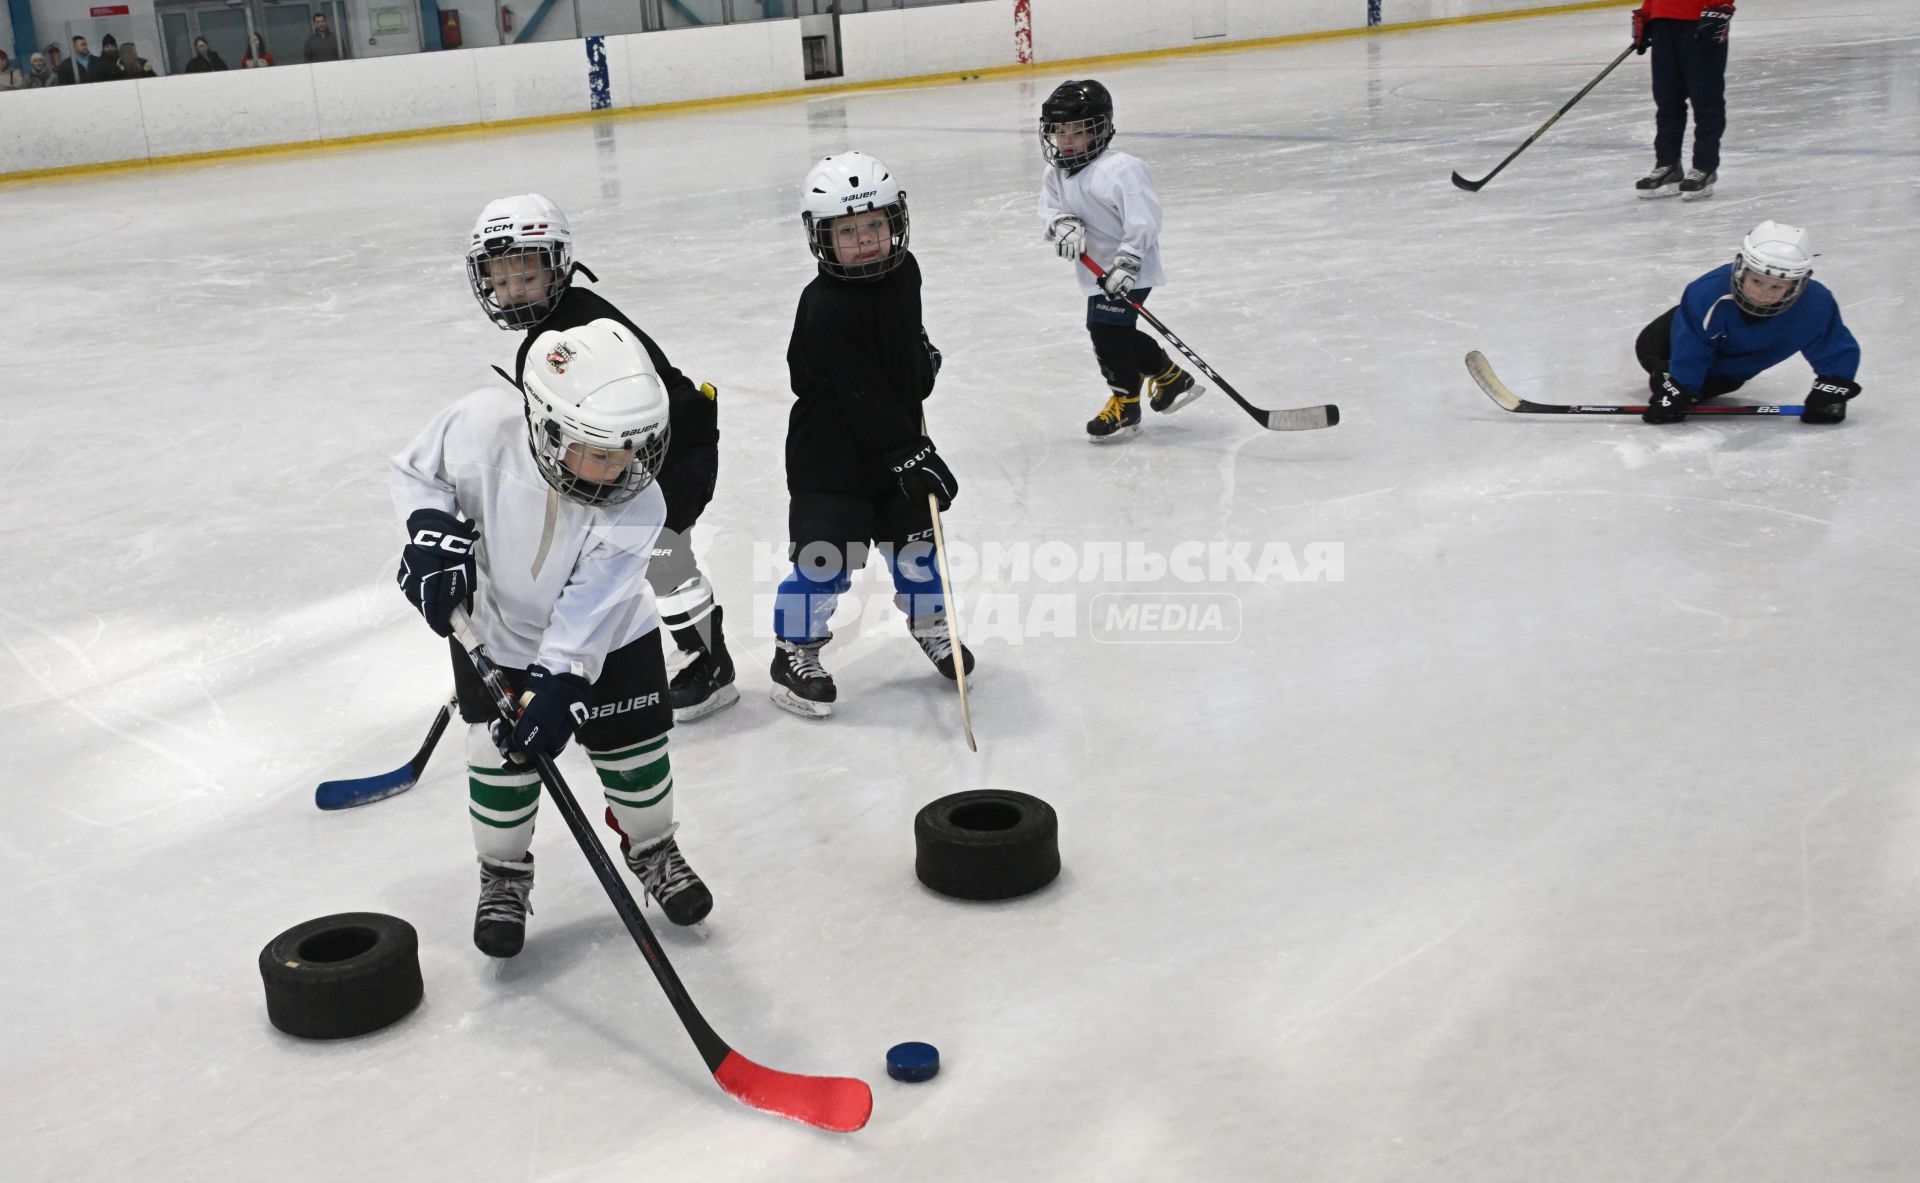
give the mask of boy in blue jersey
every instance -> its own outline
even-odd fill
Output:
[[[1688,406],[1738,390],[1746,381],[1798,352],[1806,357],[1816,375],[1801,417],[1808,424],[1836,424],[1845,420],[1847,402],[1862,392],[1856,378],[1860,359],[1859,346],[1843,322],[1835,298],[1825,286],[1812,280],[1812,255],[1806,230],[1767,220],[1747,234],[1733,262],[1715,269],[1688,284],[1680,304],[1648,325],[1636,340],[1636,354],[1648,373],[1652,398],[1642,420],[1653,425],[1680,422]]]

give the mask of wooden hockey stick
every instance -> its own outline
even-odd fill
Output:
[[[600,840],[549,756],[540,756],[534,761],[548,794],[554,802],[717,1084],[746,1105],[795,1121],[838,1132],[858,1131],[869,1119],[872,1106],[871,1088],[860,1079],[796,1074],[765,1067],[740,1055],[715,1033],[694,1004]],[[503,719],[512,723],[520,712],[504,676],[474,632],[465,610],[456,608],[453,618],[456,638],[465,647]]]
[[[1472,192],[1477,192],[1538,139],[1568,111],[1591,91],[1635,50],[1635,45],[1631,44],[1626,49],[1517,148],[1484,177],[1477,180],[1469,180],[1456,171],[1452,173],[1452,183],[1458,188]]]
[[[950,642],[966,742],[970,751],[978,752],[971,726],[969,698],[966,681],[965,654],[958,636],[954,616],[954,588],[944,538],[938,500],[934,494],[928,493],[928,502],[933,528],[936,558],[941,578],[944,598],[944,615]]]

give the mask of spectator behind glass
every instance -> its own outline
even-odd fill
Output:
[[[102,37],[101,53],[93,58],[90,68],[91,80],[95,82],[118,80],[124,77],[121,67],[119,48],[117,38],[111,34],[107,34]]]
[[[119,58],[121,77],[129,79],[151,78],[156,76],[149,63],[137,54],[135,43],[130,41],[120,48]]]
[[[13,65],[5,49],[0,49],[0,92],[26,88],[27,81],[23,73]]]
[[[316,12],[312,18],[312,31],[304,46],[304,60],[309,63],[339,60],[342,56],[339,44],[324,12]]]
[[[57,85],[57,80],[54,75],[45,51],[31,54],[30,69],[27,73],[26,84],[27,89],[42,88]]]
[[[87,40],[84,36],[76,35],[71,40],[73,57],[64,62],[55,61],[56,76],[60,84],[72,84],[94,82],[92,71],[95,61],[90,55]],[[57,57],[57,47],[49,45],[49,51]]]
[[[212,51],[205,37],[195,37],[194,44],[195,53],[184,68],[184,73],[194,73],[216,71],[226,71],[228,67],[217,53]]]
[[[261,33],[256,31],[252,36],[252,49],[243,57],[242,68],[258,68],[271,66],[275,64]]]

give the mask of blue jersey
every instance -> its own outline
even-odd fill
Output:
[[[1833,293],[1818,281],[1808,280],[1805,291],[1786,311],[1770,317],[1748,317],[1739,310],[1731,291],[1732,263],[1718,267],[1689,284],[1673,316],[1671,352],[1668,371],[1675,383],[1690,391],[1702,390],[1709,375],[1745,381],[1797,353],[1804,354],[1816,375],[1853,381],[1860,362],[1859,346],[1842,321]]]

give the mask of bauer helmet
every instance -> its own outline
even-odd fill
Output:
[[[823,272],[835,278],[851,280],[875,279],[895,269],[904,260],[910,229],[906,194],[881,161],[864,153],[848,151],[823,158],[811,168],[803,182],[801,214],[811,249]],[[883,257],[864,262],[842,263],[835,249],[833,219],[872,211],[886,213],[889,249]],[[852,249],[851,239],[841,245]]]
[[[473,294],[491,319],[503,329],[516,330],[534,328],[548,316],[571,281],[571,227],[564,213],[547,198],[536,193],[495,199],[484,208],[475,224],[465,260]]]
[[[542,475],[562,496],[589,506],[613,506],[631,500],[656,479],[669,442],[669,398],[648,354],[627,327],[612,319],[601,319],[573,329],[546,331],[532,341],[522,382],[530,447]]]
[[[1773,316],[1785,311],[1803,294],[1813,269],[1809,235],[1807,230],[1766,220],[1747,234],[1735,258],[1731,275],[1732,294],[1738,307],[1750,315],[1761,317]],[[1745,279],[1755,274],[1789,282],[1786,294],[1773,303],[1761,304],[1751,299],[1745,292]]]
[[[1047,163],[1066,170],[1070,175],[1089,165],[1106,149],[1114,134],[1112,97],[1106,87],[1096,80],[1070,80],[1059,85],[1043,103],[1040,119],[1040,137]],[[1054,138],[1057,134],[1086,132],[1090,138],[1080,151],[1069,153],[1061,151]]]

